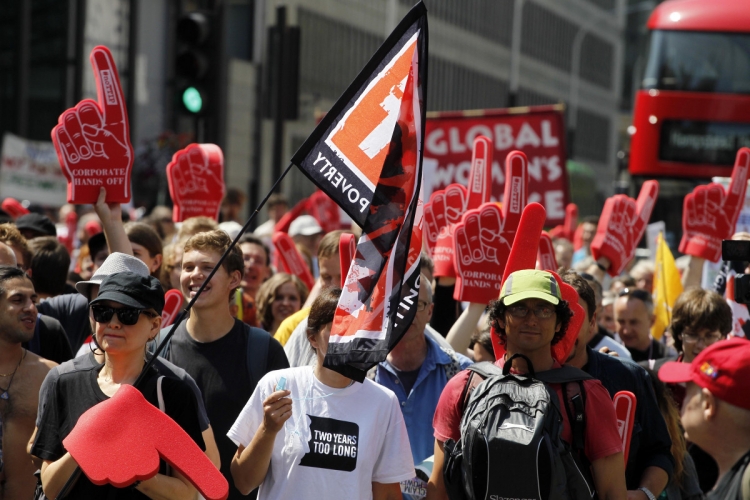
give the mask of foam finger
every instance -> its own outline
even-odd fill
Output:
[[[467,214],[464,218],[463,223],[470,246],[472,259],[476,262],[482,261],[483,259],[482,245],[480,237],[480,233],[479,218],[477,214],[473,212]]]
[[[478,136],[474,140],[470,175],[468,189],[468,200],[466,206],[466,210],[477,208],[482,204],[490,201],[491,191],[491,168],[493,156],[493,148],[492,141],[488,138],[484,136]]]
[[[97,85],[97,100],[102,111],[103,117],[107,126],[118,124],[124,126],[116,137],[126,143],[127,138],[126,108],[117,70],[111,53],[107,47],[97,46],[91,51],[90,58]]]
[[[72,165],[77,164],[80,160],[80,156],[71,139],[64,125],[58,125],[55,129],[56,141],[60,151],[63,153],[67,164]]]
[[[455,183],[448,186],[445,190],[446,219],[448,224],[456,223],[460,221],[465,211],[465,205],[467,196],[465,187]]]
[[[723,207],[725,212],[729,218],[732,225],[735,224],[744,202],[748,179],[748,172],[750,169],[750,148],[744,147],[738,151],[729,188]]]
[[[62,118],[65,129],[69,135],[73,146],[77,152],[81,160],[88,159],[91,155],[91,151],[84,137],[81,125],[75,109],[72,109],[65,112]]]
[[[546,218],[546,212],[543,206],[537,203],[531,203],[524,208],[519,222],[510,253],[505,268],[502,281],[504,283],[509,275],[515,271],[525,269],[535,269],[539,240]]]
[[[457,255],[456,263],[464,266],[468,266],[472,264],[471,249],[467,236],[465,228],[462,224],[458,224],[454,233],[454,249]]]
[[[506,178],[503,202],[503,216],[504,226],[506,230],[514,231],[520,221],[521,215],[527,202],[528,168],[528,161],[526,155],[519,151],[512,151],[506,158],[505,172]]]
[[[636,208],[638,216],[634,225],[634,233],[639,240],[646,228],[651,216],[659,193],[659,182],[654,180],[650,180],[645,182],[640,191],[636,204]]]

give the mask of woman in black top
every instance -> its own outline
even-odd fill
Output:
[[[90,408],[114,395],[122,384],[132,385],[141,373],[145,364],[146,343],[159,333],[164,298],[161,286],[156,278],[140,276],[133,273],[118,273],[106,277],[101,284],[99,295],[90,305],[96,324],[95,340],[105,353],[105,362],[93,368],[61,374],[43,402],[45,410],[30,454],[43,459],[41,478],[45,496],[55,498],[77,466],[72,456],[64,449],[62,441],[72,431],[81,415]],[[175,470],[170,472],[163,460],[157,475],[127,488],[117,488],[109,484],[101,486],[94,485],[84,474],[80,476],[66,498],[107,499],[137,499],[141,498],[168,499],[195,498],[196,491],[192,484]],[[159,391],[162,395],[164,411],[186,431],[201,449],[205,449],[197,416],[195,396],[189,387],[178,379],[164,378],[159,385],[157,371],[151,370],[138,388],[148,401],[158,407]]]

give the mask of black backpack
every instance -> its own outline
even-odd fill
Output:
[[[445,444],[444,480],[450,500],[483,499],[564,500],[596,498],[589,465],[583,452],[585,424],[585,393],[582,382],[593,377],[578,369],[569,366],[536,373],[529,359],[522,355],[516,354],[507,360],[502,370],[489,362],[475,364],[468,368],[471,372],[462,397],[464,408],[461,424],[461,439],[457,442],[448,439]],[[560,438],[563,427],[562,409],[567,412],[573,435],[572,447]],[[512,360],[518,357],[525,359],[529,368],[529,375],[510,374]],[[568,401],[561,407],[556,391],[546,384],[561,384]]]

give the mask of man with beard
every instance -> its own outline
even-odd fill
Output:
[[[47,373],[56,364],[24,349],[22,344],[31,340],[34,335],[37,313],[35,304],[37,297],[31,280],[18,267],[0,266],[0,429],[2,433],[2,448],[0,452],[0,499],[24,499],[32,497],[36,483],[34,475],[36,468],[26,450],[26,446],[34,430],[38,404],[39,389]]]

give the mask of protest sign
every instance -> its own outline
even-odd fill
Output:
[[[562,106],[539,106],[526,108],[521,114],[515,110],[480,110],[474,111],[429,113],[426,123],[424,159],[425,192],[424,199],[428,199],[432,192],[446,188],[451,182],[467,186],[471,167],[472,146],[475,138],[481,135],[488,137],[494,145],[492,168],[492,201],[501,201],[505,182],[502,166],[508,153],[516,149],[525,153],[528,159],[529,181],[528,202],[538,202],[544,206],[547,212],[546,225],[551,226],[564,223],[565,209],[569,199],[569,193],[566,169],[565,131]]]
[[[9,133],[5,133],[3,139],[0,172],[0,197],[5,198],[12,197],[18,200],[25,200],[47,206],[60,206],[66,203],[66,180],[62,172],[54,147],[51,142],[38,141],[29,141]]]

